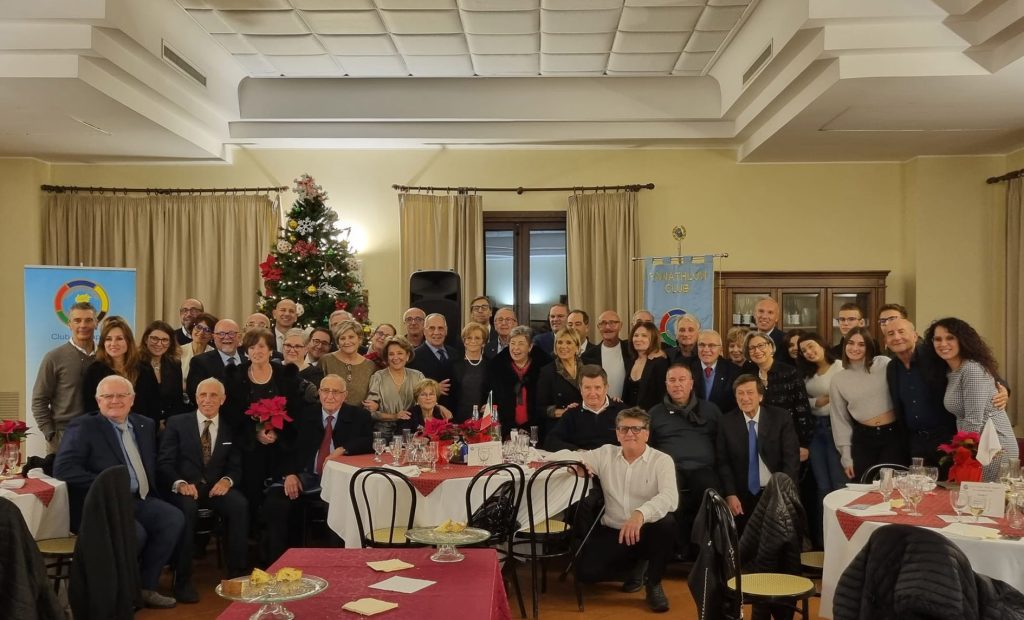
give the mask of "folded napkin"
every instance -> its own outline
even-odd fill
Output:
[[[962,523],[952,523],[941,529],[942,532],[964,537],[981,539],[996,538],[1000,537],[998,529]]]
[[[881,504],[870,505],[862,507],[858,505],[841,507],[839,510],[858,517],[889,516],[894,516],[896,513],[892,511],[887,503],[879,503]]]
[[[995,457],[1002,449],[997,431],[991,418],[984,425],[979,441],[976,459],[981,465],[986,466],[990,464]]]
[[[399,576],[394,576],[379,582],[368,586],[368,587],[378,589],[403,593],[414,593],[422,589],[435,584],[435,581],[403,577]]]
[[[962,523],[965,516],[958,517],[953,515],[935,515],[941,520],[947,523]],[[977,519],[977,523],[986,524],[995,524],[996,522],[986,517],[979,516]],[[970,521],[974,522],[973,516]]]
[[[554,452],[548,452],[544,453],[537,451],[538,460],[546,462],[571,460],[574,461],[579,461],[579,456],[577,452],[565,449]]]
[[[23,488],[27,481],[23,478],[12,478],[14,479],[3,480],[0,484],[0,488],[12,490]]]
[[[407,477],[417,477],[420,475],[421,471],[419,467],[415,465],[400,466],[388,465],[383,466],[387,468],[401,473]]]
[[[342,609],[348,611],[356,613],[363,616],[370,616],[374,615],[397,608],[399,604],[371,598],[363,598],[355,601],[351,601],[343,605]]]
[[[851,490],[863,492],[867,492],[878,491],[879,487],[879,483],[877,481],[872,483],[846,483],[845,487]]]
[[[39,467],[30,470],[26,475],[27,478],[39,479],[44,480],[53,480],[53,478],[44,473],[43,469]]]
[[[367,562],[367,565],[377,572],[392,572],[415,567],[413,565],[397,559],[390,559],[388,560]]]

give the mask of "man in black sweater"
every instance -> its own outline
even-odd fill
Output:
[[[583,365],[580,370],[580,389],[583,401],[581,405],[569,405],[558,422],[548,435],[545,444],[547,450],[554,451],[566,449],[571,450],[592,450],[604,445],[613,445],[617,443],[615,431],[615,418],[622,407],[621,403],[611,401],[607,396],[608,388],[607,375],[601,367],[596,365]]]

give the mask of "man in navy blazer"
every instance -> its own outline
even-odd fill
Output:
[[[697,348],[698,362],[691,366],[694,382],[694,388],[699,398],[714,403],[722,413],[731,411],[737,407],[732,384],[740,373],[739,367],[722,358],[723,345],[721,335],[716,330],[702,330],[697,337]]]
[[[185,516],[184,544],[179,555],[175,578],[175,592],[177,600],[185,602],[192,598],[198,598],[191,582],[194,534],[199,508],[211,508],[220,515],[225,524],[227,574],[229,578],[246,574],[249,521],[248,503],[243,493],[234,487],[241,482],[242,472],[240,447],[234,446],[234,431],[219,414],[225,399],[224,385],[215,378],[207,378],[197,386],[197,411],[170,416],[161,438],[158,462],[158,478],[161,488]]]
[[[408,367],[422,372],[425,376],[438,382],[440,386],[439,404],[452,411],[456,408],[457,396],[451,393],[451,386],[453,374],[453,362],[461,358],[462,354],[456,349],[445,344],[448,327],[444,315],[437,313],[432,313],[425,318],[425,341],[415,349],[413,359],[408,363]]]
[[[549,322],[550,330],[536,335],[533,339],[533,345],[538,346],[551,357],[554,358],[554,337],[557,332],[565,326],[570,311],[568,305],[561,303],[553,304],[549,309]]]
[[[765,391],[764,385],[756,375],[742,374],[733,382],[738,408],[722,416],[718,429],[716,459],[723,493],[740,529],[745,525],[746,518],[752,513],[771,475],[781,471],[798,482],[799,456],[799,444],[791,414],[784,409],[761,405]],[[756,452],[757,463],[752,463],[751,452]],[[756,439],[751,439],[751,425]]]
[[[134,389],[130,381],[118,375],[111,375],[101,380],[95,393],[100,412],[77,417],[67,428],[54,462],[54,476],[67,483],[72,503],[72,515],[81,516],[81,504],[91,484],[103,470],[125,464],[129,470],[131,490],[134,500],[136,535],[140,550],[139,556],[142,599],[147,607],[166,608],[175,607],[176,599],[159,594],[157,590],[162,569],[172,559],[176,546],[182,542],[184,519],[182,513],[169,503],[157,498],[156,453],[156,423],[148,418],[131,412],[134,399]],[[77,520],[72,520],[77,530]]]
[[[305,494],[313,493],[318,498],[321,474],[327,457],[334,456],[366,454],[372,451],[373,423],[370,412],[362,408],[346,404],[347,386],[344,378],[330,373],[321,380],[319,390],[319,403],[309,408],[298,422],[298,437],[295,458],[281,481],[268,488],[262,509],[267,528],[267,564],[273,563],[288,547],[290,514],[293,504]]]
[[[196,389],[199,383],[206,378],[213,377],[223,382],[225,377],[225,369],[227,365],[239,365],[246,360],[245,353],[238,350],[240,342],[240,333],[238,324],[230,319],[222,319],[216,323],[213,335],[215,350],[205,352],[196,356],[191,360],[189,373],[186,379],[186,392],[192,404],[196,403]]]

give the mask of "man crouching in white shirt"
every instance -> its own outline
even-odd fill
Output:
[[[648,446],[650,417],[642,408],[631,408],[621,411],[616,418],[616,435],[620,446],[607,445],[580,454],[590,473],[600,478],[606,511],[582,551],[578,563],[578,577],[582,582],[602,580],[606,575],[628,572],[631,576],[623,585],[623,591],[637,592],[644,583],[643,568],[646,564],[646,601],[653,612],[665,612],[670,608],[661,584],[665,567],[672,555],[678,530],[673,515],[679,501],[674,462],[670,456]]]

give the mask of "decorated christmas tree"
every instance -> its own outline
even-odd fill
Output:
[[[361,282],[356,273],[356,253],[347,240],[348,229],[342,229],[338,223],[338,214],[326,206],[327,195],[311,176],[305,174],[295,181],[294,192],[299,196],[288,213],[285,225],[279,229],[279,237],[275,247],[260,266],[265,288],[259,299],[259,310],[272,318],[272,311],[281,299],[291,299],[297,303],[299,314],[298,327],[328,326],[329,315],[336,310],[347,310],[368,330],[368,310]]]

